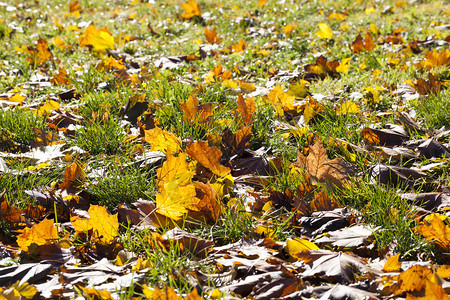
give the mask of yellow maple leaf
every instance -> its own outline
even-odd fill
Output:
[[[50,100],[50,101],[40,106],[39,107],[36,112],[37,115],[42,116],[60,108],[60,103],[53,100]]]
[[[85,46],[92,46],[93,51],[97,51],[101,52],[109,49],[114,49],[114,37],[110,33],[106,27],[99,29],[92,25],[89,25],[85,30],[81,37],[79,39],[80,46],[84,47]]]
[[[17,243],[22,250],[27,252],[29,246],[34,243],[38,245],[44,245],[53,243],[54,240],[58,239],[58,232],[57,227],[55,227],[52,219],[46,219],[41,222],[37,224],[30,228],[25,228],[23,232],[17,237]]]
[[[12,102],[16,102],[20,103],[24,101],[27,97],[25,96],[23,96],[18,93],[15,94],[9,98],[8,97],[8,101]]]
[[[164,188],[157,194],[155,200],[157,208],[157,212],[176,221],[181,219],[182,216],[188,212],[188,209],[195,210],[197,205],[200,200],[196,196],[196,191],[194,185],[190,184],[184,185],[180,185],[179,180],[174,180],[164,184]]]
[[[167,131],[163,130],[158,127],[148,130],[144,130],[145,134],[144,140],[151,145],[151,151],[161,151],[165,153],[170,153],[174,154],[180,152],[182,144],[181,139],[174,134]]]
[[[298,26],[294,25],[289,24],[287,25],[283,28],[283,33],[284,31],[285,35],[289,36],[297,27]]]
[[[185,12],[180,15],[181,18],[186,19],[190,19],[194,17],[195,16],[201,16],[201,10],[199,6],[195,0],[188,0],[188,2],[181,5],[182,8]]]
[[[325,23],[322,22],[318,24],[319,30],[316,34],[319,38],[324,39],[331,39],[331,38],[333,35],[332,29]]]
[[[319,247],[315,244],[305,239],[295,238],[296,239],[291,239],[286,242],[286,250],[288,254],[292,257],[295,257],[295,254],[306,251],[319,249]]]
[[[189,164],[186,160],[187,154],[185,153],[181,153],[176,157],[170,153],[166,153],[167,160],[163,164],[161,168],[157,169],[157,175],[159,179],[158,187],[161,189],[163,188],[165,184],[171,181],[177,180],[179,185],[185,185],[190,183],[192,178],[195,173],[195,168],[193,164]]]
[[[117,234],[119,226],[117,214],[111,215],[107,212],[106,208],[102,206],[91,205],[88,211],[89,215],[89,219],[83,219],[79,217],[75,217],[71,218],[71,222],[76,232],[87,232],[92,230],[92,239],[94,242],[98,242],[102,244],[109,244],[113,241]]]
[[[294,111],[294,106],[293,106],[295,98],[295,97],[288,94],[284,92],[281,86],[276,86],[268,93],[266,102],[270,103],[275,109],[278,107],[282,108],[282,110],[286,112],[293,111]]]

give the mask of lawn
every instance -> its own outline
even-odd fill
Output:
[[[358,299],[365,298],[448,299],[450,288],[450,94],[450,6],[444,1],[327,1],[209,1],[203,0],[79,1],[0,2],[0,299],[74,298],[103,299]]]

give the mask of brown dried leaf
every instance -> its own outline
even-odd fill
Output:
[[[323,146],[322,142],[319,140],[311,147],[310,147],[308,156],[306,157],[298,150],[297,162],[293,165],[300,170],[305,170],[315,181],[324,182],[328,182],[342,188],[344,182],[349,179],[349,174],[353,174],[353,166],[340,158],[336,158],[332,160],[328,158],[326,149]]]

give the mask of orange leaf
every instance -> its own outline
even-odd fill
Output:
[[[366,33],[365,37],[363,38],[360,33],[355,39],[351,45],[350,48],[353,53],[358,53],[364,51],[370,51],[374,49],[376,45],[375,44],[373,39],[370,33]]]
[[[203,218],[206,218],[206,220],[211,220],[212,222],[216,222],[221,213],[221,209],[220,200],[218,199],[218,195],[210,183],[205,183],[194,181],[193,184],[196,189],[197,195],[195,196],[201,200],[197,204],[197,208]]]
[[[70,165],[67,166],[64,173],[64,183],[59,185],[59,188],[63,190],[75,184],[77,179],[78,180],[83,180],[84,178],[84,173],[83,169],[88,165],[86,164],[75,161],[75,162]]]
[[[188,123],[196,122],[202,122],[206,121],[209,117],[213,115],[214,111],[212,103],[205,103],[199,104],[197,96],[191,95],[185,103],[179,102],[181,110],[183,113],[183,120]]]
[[[383,271],[390,272],[395,272],[400,271],[401,267],[401,265],[398,260],[400,255],[401,254],[399,254],[392,256],[388,257],[388,258],[383,268]]]
[[[46,219],[41,222],[37,224],[30,228],[25,228],[22,234],[17,237],[17,243],[22,250],[27,252],[29,246],[34,243],[38,245],[45,245],[53,243],[54,240],[58,239],[58,232],[57,227],[55,227],[52,219]]]
[[[310,204],[310,208],[313,212],[318,211],[331,211],[335,209],[335,208],[339,208],[341,207],[335,200],[331,198],[324,192],[319,192],[315,197],[315,198]]]
[[[5,201],[1,201],[0,206],[0,220],[5,221],[7,221],[13,223],[20,223],[24,222],[25,218],[24,218],[23,214],[25,211],[24,209],[20,209],[9,205],[6,200]]]
[[[58,85],[66,85],[70,83],[69,76],[68,78],[67,72],[65,69],[59,68],[58,75],[50,79],[51,83]]]
[[[221,165],[219,162],[222,155],[221,151],[215,147],[209,147],[207,143],[201,141],[197,141],[199,142],[191,143],[186,149],[186,153],[196,160],[202,165],[206,168],[210,170],[215,174],[221,177],[224,177],[230,173],[230,169],[226,167]]]
[[[235,44],[231,45],[231,49],[233,53],[239,53],[244,51],[246,47],[246,43],[244,41],[240,40],[239,40],[237,44]]]
[[[422,69],[430,69],[435,67],[444,66],[449,66],[450,64],[450,51],[449,49],[445,49],[440,53],[436,50],[431,51],[427,51],[425,52],[425,56],[426,60],[418,63],[416,66]]]
[[[30,64],[35,64],[40,65],[47,61],[48,60],[53,58],[53,56],[49,49],[49,48],[48,44],[46,40],[39,37],[38,42],[36,48],[32,47],[28,47],[27,50],[30,56],[27,58]]]
[[[180,15],[181,18],[186,19],[190,19],[194,17],[195,16],[201,16],[201,10],[199,6],[195,0],[188,0],[188,2],[181,5],[182,8],[185,12]]]
[[[211,31],[207,28],[205,26],[204,34],[208,43],[213,44],[220,43],[222,40],[222,38],[218,37],[217,34],[216,28],[215,28]]]
[[[237,103],[238,101],[238,107],[234,114],[237,118],[238,113],[242,119],[243,123],[247,125],[252,121],[254,117],[254,113],[256,109],[256,105],[253,98],[244,99],[241,93],[240,95],[239,93]]]
[[[144,140],[151,145],[151,151],[161,151],[167,154],[168,153],[174,154],[180,152],[182,144],[181,140],[174,134],[167,131],[163,130],[158,127],[148,130],[144,130],[145,134]]]
[[[445,279],[450,278],[450,265],[442,265],[436,269],[436,272],[440,277]]]
[[[436,244],[445,250],[450,250],[450,226],[445,224],[441,219],[438,214],[434,214],[430,216],[431,221],[425,221],[424,224],[418,226],[414,228],[414,231],[424,236],[428,242],[432,242]]]

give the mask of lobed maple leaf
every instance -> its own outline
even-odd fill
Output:
[[[217,33],[216,28],[209,30],[209,29],[205,27],[204,34],[208,43],[213,44],[220,43],[222,40],[222,38],[218,36],[217,37]]]
[[[70,165],[67,166],[64,173],[64,182],[61,184],[59,184],[59,188],[63,190],[75,184],[77,180],[83,180],[84,178],[84,173],[83,169],[88,165],[86,164],[75,161]]]
[[[424,223],[414,228],[414,231],[424,236],[428,242],[432,242],[436,244],[440,247],[445,250],[450,250],[450,225],[446,225],[440,217],[439,214],[433,214],[429,216],[429,220],[425,220]]]
[[[161,151],[167,154],[168,153],[174,154],[180,152],[182,144],[181,139],[174,134],[170,132],[163,130],[158,127],[148,130],[144,130],[145,135],[144,140],[151,145],[151,151]]]
[[[350,49],[353,53],[358,53],[364,51],[370,51],[374,49],[376,45],[375,44],[373,39],[370,33],[367,32],[363,39],[360,33],[355,39],[350,46],[349,45]]]
[[[79,217],[71,217],[71,222],[76,232],[83,233],[88,232],[92,230],[92,240],[101,244],[107,245],[111,243],[117,235],[119,226],[118,218],[118,214],[111,215],[107,212],[106,208],[102,206],[91,205],[88,211],[89,217],[88,219],[84,219]]]
[[[353,167],[351,164],[347,163],[341,158],[337,158],[330,160],[327,155],[327,151],[323,146],[322,142],[319,140],[311,147],[310,147],[308,156],[306,157],[298,150],[297,162],[293,165],[300,170],[304,170],[311,176],[314,181],[323,182],[328,182],[342,188],[344,182],[349,179],[349,174],[353,174]]]
[[[235,117],[239,117],[242,118],[243,123],[247,125],[254,119],[254,113],[256,110],[256,105],[254,99],[255,98],[250,98],[244,99],[242,95],[243,94],[239,94],[237,99],[238,105],[237,109],[234,112]]]
[[[183,120],[188,123],[196,122],[206,122],[209,117],[213,115],[214,111],[212,103],[204,103],[200,104],[198,99],[196,95],[191,95],[186,102],[180,102],[180,107],[183,114]]]

